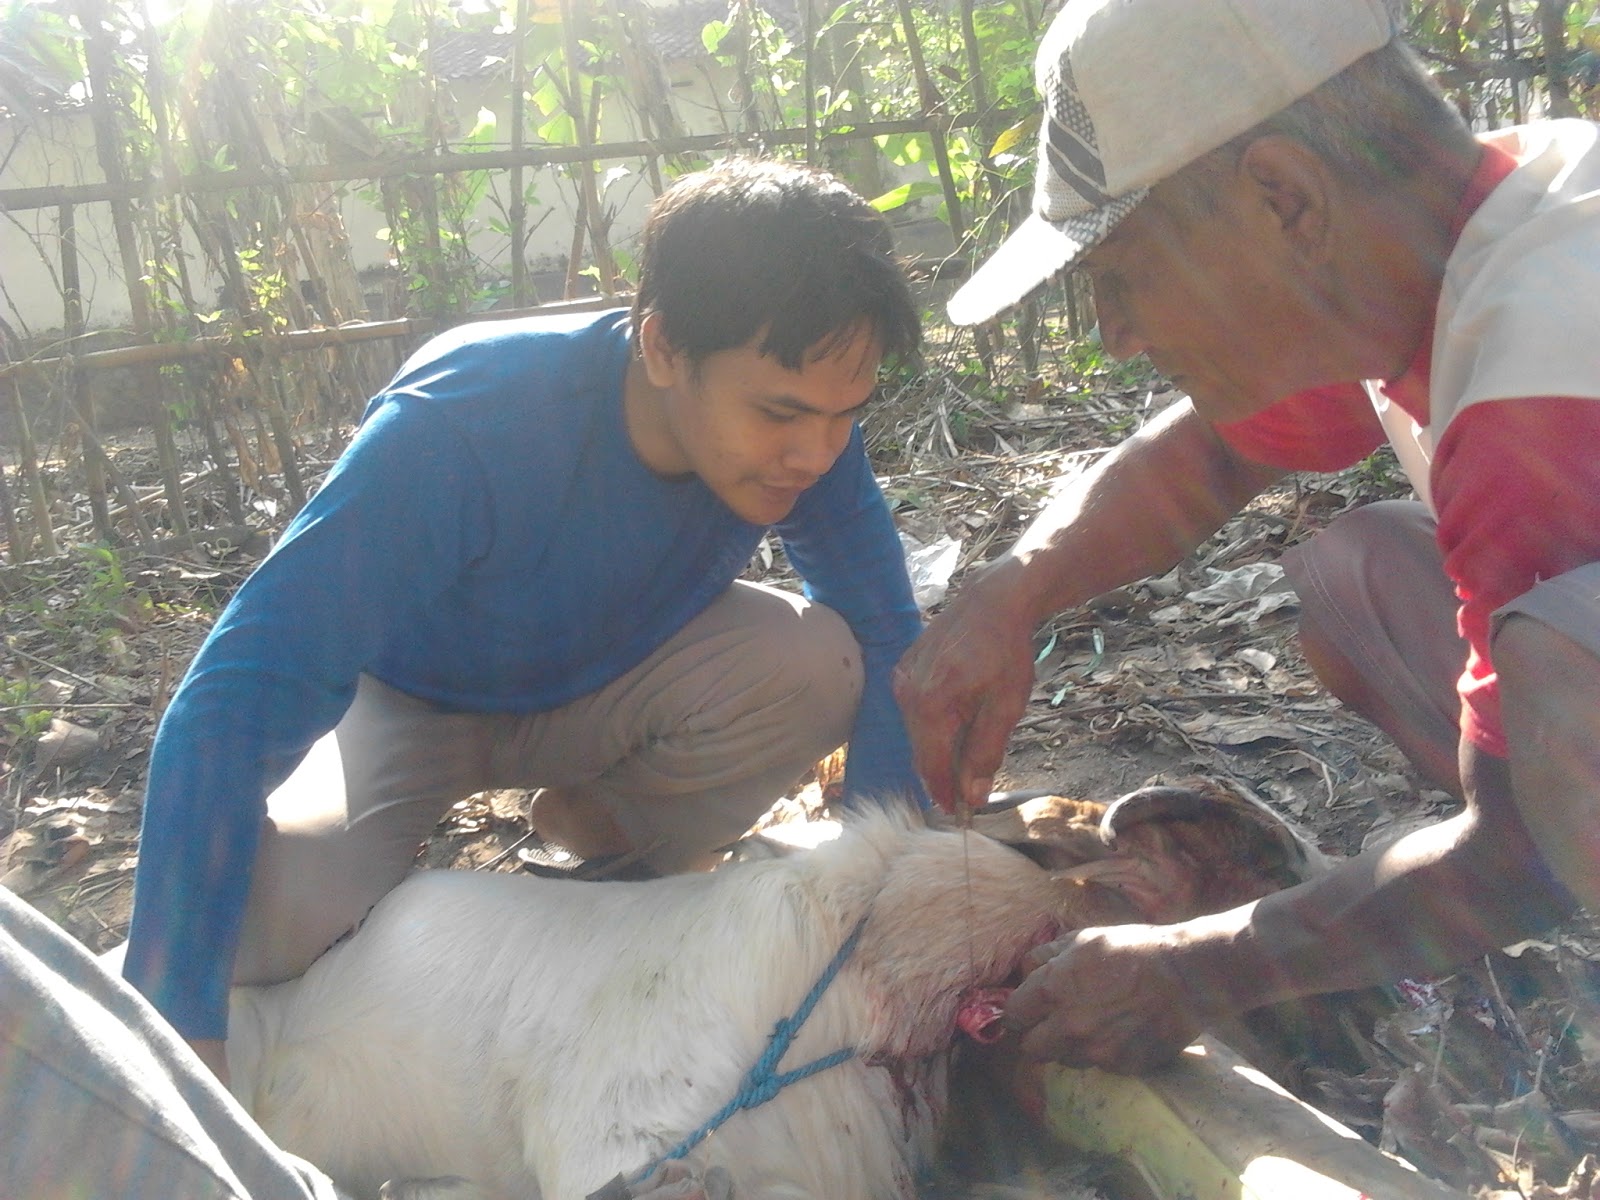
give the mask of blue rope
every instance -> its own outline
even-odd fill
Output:
[[[822,996],[857,946],[867,921],[864,914],[794,1013],[776,1022],[766,1049],[742,1080],[739,1090],[731,1101],[669,1151],[650,1164],[632,1179],[637,1184],[666,1162],[685,1157],[708,1136],[739,1111],[758,1107],[772,1099],[787,1086],[847,1061],[855,1055],[855,1048],[845,1047],[794,1070],[778,1072],[777,1067]]]

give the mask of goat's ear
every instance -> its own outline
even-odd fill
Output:
[[[1098,877],[1127,896],[1147,922],[1167,923],[1225,910],[1293,885],[1327,870],[1327,860],[1308,840],[1260,801],[1216,781],[1193,779],[1174,785],[1149,786],[1130,793],[1106,808],[1099,831],[1115,866]]]
[[[1100,840],[1099,829],[1105,806],[1096,802],[1075,799],[1051,793],[1014,793],[971,814],[970,826],[974,831],[1017,849],[1041,865],[1051,869],[1070,867],[1107,856],[1107,849]],[[946,828],[958,827],[955,819],[946,817],[943,821]]]
[[[1107,858],[1052,872],[1053,907],[1058,925],[1064,932],[1088,927],[1133,923],[1149,919],[1139,903],[1144,890],[1141,865],[1113,858]]]
[[[1238,903],[1326,872],[1329,863],[1310,839],[1256,797],[1216,780],[1191,778],[1174,785],[1148,786],[1123,796],[1105,809],[1100,825],[1101,838],[1114,852],[1185,858],[1202,870],[1208,866],[1235,873],[1241,891],[1255,891],[1255,895],[1242,895]]]

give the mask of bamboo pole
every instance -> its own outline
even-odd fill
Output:
[[[589,192],[589,199],[586,203],[589,213],[591,248],[594,254],[601,282],[600,289],[603,294],[613,294],[621,287],[622,278],[610,245],[609,222],[605,216],[602,197],[595,183],[592,164],[584,164],[581,169]],[[598,76],[591,81],[588,107],[589,119],[588,137],[591,145],[597,140],[602,110],[602,81]]]
[[[449,326],[453,322],[431,318],[403,318],[378,322],[356,322],[330,329],[294,330],[280,333],[206,337],[179,343],[146,343],[74,355],[41,357],[0,364],[0,381],[16,376],[41,375],[70,366],[92,371],[119,369],[148,364],[161,366],[213,357],[238,357],[253,346],[271,346],[282,353],[300,353],[393,338],[421,339]],[[494,310],[470,315],[473,321],[511,319],[543,314],[595,311],[627,303],[627,294],[611,297],[591,297],[512,310]]]
[[[15,421],[19,470],[28,497],[33,529],[39,543],[40,554],[45,557],[52,557],[60,552],[54,534],[51,512],[31,428],[17,383],[10,379],[7,389],[11,399]],[[15,551],[16,543],[13,543],[13,561],[19,561]]]
[[[265,341],[273,331],[272,316],[261,308],[245,274],[234,235],[224,214],[212,217],[213,232],[218,244],[218,256],[228,288],[243,324],[255,334],[240,341],[236,353],[245,363],[269,429],[285,489],[289,495],[293,512],[304,506],[307,497],[285,404],[286,387],[276,354],[276,344]],[[185,109],[189,138],[202,161],[212,161],[212,150],[197,107],[191,103]],[[251,124],[238,129],[240,143],[255,144],[256,158],[264,163],[268,159],[260,142],[260,131]],[[225,4],[219,4],[212,20],[229,21]],[[230,114],[224,105],[224,119],[235,116],[242,120],[248,113]],[[276,179],[268,190],[283,186]],[[240,98],[235,98],[234,108],[241,107]]]
[[[596,132],[599,120],[599,79],[594,81],[587,117],[579,65],[581,48],[575,21],[575,6],[571,0],[559,0],[564,42],[564,53],[567,77],[565,103],[574,123],[574,131],[579,149],[590,150],[596,142],[596,133],[591,132],[590,115]],[[592,254],[602,292],[609,294],[616,290],[617,281],[615,264],[610,253],[591,162],[583,162],[577,176],[581,219],[587,230]],[[569,262],[569,282],[576,264]]]
[[[1568,50],[1566,35],[1566,16],[1571,0],[1539,0],[1538,10],[1551,115],[1555,117],[1575,117],[1579,115],[1577,107],[1571,97],[1567,71]]]
[[[735,27],[738,37],[733,95],[739,105],[741,133],[752,136],[759,134],[761,123],[755,100],[755,90],[751,84],[750,56],[755,33],[754,24],[755,3],[746,2],[734,5]]]
[[[189,372],[185,371],[186,385],[194,400],[202,436],[213,465],[213,477],[223,497],[223,504],[234,524],[244,524],[245,516],[237,473],[228,458],[226,450],[217,428],[218,418],[216,398],[204,381],[196,382],[188,379]]]
[[[511,232],[511,286],[513,305],[520,308],[528,303],[528,274],[525,254],[527,237],[526,225],[527,213],[523,172],[526,168],[520,163],[510,168],[508,221]],[[526,116],[525,96],[527,84],[526,59],[526,40],[529,17],[529,0],[516,0],[513,21],[511,69],[510,121],[511,125],[511,149],[514,154],[521,154],[524,148]]]
[[[439,209],[440,182],[446,178],[445,173],[428,172],[407,181],[422,205],[421,221],[412,221],[410,233],[414,233],[419,225],[426,243],[425,270],[420,277],[427,282],[449,282],[446,304],[454,308],[458,294],[454,286],[457,263],[447,262]],[[439,108],[439,85],[435,68],[436,6],[429,0],[424,6],[424,44],[423,67],[424,93],[423,136],[429,154],[439,153],[447,143]],[[431,286],[423,291],[425,309],[439,315],[443,312],[436,289]]]
[[[944,100],[933,83],[927,67],[919,33],[916,28],[910,0],[896,0],[924,118],[927,123],[937,171],[944,195],[949,223],[958,248],[965,239],[966,229],[959,195],[950,163],[947,145],[947,131],[935,123],[945,107]]]
[[[185,175],[169,188],[159,176],[117,184],[60,185],[0,190],[0,211],[13,212],[117,200],[151,200],[178,193],[188,196],[265,187],[280,182],[349,184],[397,178],[413,174],[506,169],[517,164],[530,167],[591,163],[664,154],[701,154],[723,150],[805,145],[806,130],[786,128],[742,133],[712,133],[653,141],[641,140],[595,144],[587,147],[534,145],[517,152],[508,150],[434,155],[409,154],[392,157],[286,166],[272,170],[254,167]],[[984,114],[965,114],[933,122],[921,117],[861,123],[847,130],[823,132],[822,141],[860,141],[898,134],[955,130],[975,127],[988,117]],[[1021,118],[1020,112],[997,112],[994,119],[1010,123]]]
[[[851,96],[849,122],[855,124],[854,118],[866,109],[870,93],[857,40],[863,27],[857,22],[838,21],[832,24],[820,39],[822,49],[827,53],[832,86],[847,90]],[[884,160],[875,143],[854,141],[845,143],[845,154],[841,156],[848,165],[843,173],[863,196],[875,197],[887,190],[884,173]],[[823,145],[829,144],[830,135],[823,133]],[[840,159],[830,156],[829,163],[837,163]]]
[[[640,29],[637,14],[625,3],[611,0],[609,10],[618,35],[625,72],[634,84],[632,100],[639,122],[641,136],[652,144],[683,135],[666,93],[660,56],[653,49]],[[645,166],[653,195],[660,195],[665,185],[658,154],[652,153],[645,156]]]
[[[1510,0],[1502,0],[1501,6],[1506,56],[1508,61],[1514,61],[1516,57],[1516,39],[1515,22]],[[1519,126],[1524,123],[1523,103],[1519,86],[1516,80],[1512,80],[1509,85],[1513,112],[1513,124]]]
[[[930,140],[946,205],[947,219],[958,253],[967,239],[966,225],[948,153],[949,126],[939,127],[934,123],[944,108],[943,98],[933,84],[927,68],[910,0],[896,0],[906,39],[924,117],[929,123]],[[994,374],[995,358],[988,332],[981,326],[973,331],[975,347],[987,373],[992,378]],[[979,119],[984,120],[984,114],[980,112]]]
[[[333,293],[307,232],[292,186],[279,178],[268,193],[277,204],[279,222],[288,232],[313,304],[320,309],[323,322],[337,323],[345,317],[333,303]],[[259,106],[251,103],[238,90],[238,79],[230,77],[229,85],[235,96],[232,112],[247,129],[259,163],[275,172],[281,165],[268,140]],[[340,360],[331,365],[314,360],[311,366],[330,394],[359,391],[358,381],[350,365]],[[304,308],[305,301],[296,290],[287,293],[291,307]],[[310,324],[301,312],[302,323]]]
[[[214,476],[230,517],[238,524],[245,520],[237,473],[218,432],[218,417],[209,379],[197,382],[190,371],[182,371],[181,392],[193,399],[200,432],[214,466]],[[158,141],[162,147],[162,172],[169,183],[182,177],[171,145],[176,140],[171,133],[171,117],[165,105],[165,74],[153,76],[150,108],[157,116]],[[173,278],[183,310],[189,315],[184,332],[189,339],[194,338],[198,307],[186,257],[180,249],[173,257]],[[171,245],[181,246],[181,235],[184,228],[184,208],[181,197],[169,197],[164,200],[169,209]],[[196,225],[203,219],[197,206],[189,206]],[[146,26],[155,29],[146,7]],[[158,48],[151,48],[150,61],[154,62]],[[179,103],[179,114],[185,111]]]
[[[960,22],[969,78],[969,90],[972,102],[980,116],[988,112],[989,107],[979,42],[975,26],[974,11],[974,0],[960,0]],[[985,156],[987,159],[987,145],[992,144],[992,137],[985,144]]]
[[[1143,1184],[1138,1193],[1162,1200],[1452,1200],[1468,1198],[1373,1147],[1348,1128],[1291,1095],[1226,1045],[1206,1036],[1187,1049],[1176,1064],[1141,1079],[1055,1066],[1023,1072],[1020,1089],[1030,1110],[1039,1112],[1050,1131],[1069,1146],[1129,1163]]]
[[[97,457],[109,482],[121,500],[134,527],[142,549],[149,551],[154,545],[156,540],[153,531],[141,511],[135,495],[127,481],[118,469],[96,434],[68,395],[68,406],[80,426],[80,436],[83,442],[85,457]]]
[[[85,32],[85,57],[90,87],[90,113],[94,128],[97,157],[106,180],[114,185],[123,185],[126,176],[121,155],[123,142],[110,103],[112,65],[103,0],[80,0],[79,17]],[[144,272],[128,199],[112,202],[112,218],[136,335],[147,339],[153,336],[153,327],[147,294],[141,283]],[[157,429],[170,420],[162,400],[159,374],[152,368],[141,372],[140,387],[151,400]],[[110,462],[94,433],[92,417],[73,404],[87,446],[94,445],[109,468]],[[153,541],[153,533],[137,511],[130,514],[142,545]],[[182,494],[169,498],[175,508],[182,509]]]
[[[800,0],[799,4],[802,23],[803,52],[804,126],[806,134],[805,162],[810,165],[818,165],[818,148],[813,65],[817,50],[813,0]]]
[[[85,332],[82,304],[80,267],[74,206],[64,204],[58,211],[64,327],[68,346],[76,345]],[[86,453],[83,457],[86,485],[95,532],[110,545],[114,536],[107,497],[105,473],[98,457]],[[70,364],[66,372],[66,386],[78,411],[83,412],[92,429],[95,414],[87,373]]]
[[[6,479],[6,473],[3,461],[0,461],[0,514],[7,540],[8,556],[13,565],[26,561],[28,555],[29,541],[17,516],[17,508]]]
[[[991,112],[979,41],[975,25],[974,0],[960,0],[960,23],[968,73],[969,95],[974,108],[979,115],[978,134],[979,140],[978,155],[991,200],[998,203],[1007,192],[1003,182],[995,173],[991,151],[1002,127]]]

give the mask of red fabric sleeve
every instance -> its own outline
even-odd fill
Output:
[[[1452,419],[1435,452],[1431,488],[1439,516],[1438,536],[1446,571],[1460,595],[1459,628],[1470,649],[1460,683],[1463,735],[1491,755],[1506,756],[1497,681],[1488,646],[1491,613],[1537,584],[1600,558],[1600,400],[1563,397],[1537,397],[1479,402]]]
[[[1310,389],[1297,393],[1242,421],[1217,426],[1218,433],[1235,452],[1252,461],[1284,469],[1323,472],[1338,470],[1360,461],[1385,441],[1385,434],[1367,394],[1359,384],[1350,383]]]

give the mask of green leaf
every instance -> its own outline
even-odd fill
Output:
[[[853,0],[848,0],[838,6],[824,21],[817,31],[818,38],[830,31],[836,24],[852,14],[857,6]]]
[[[497,115],[487,107],[479,107],[476,124],[463,140],[465,146],[480,146],[491,142],[497,128]]]
[[[1037,136],[1041,123],[1041,115],[1036,113],[1018,122],[1001,133],[996,139],[989,152],[989,157],[994,158],[1011,150],[1020,144],[1030,141]]]
[[[561,111],[563,106],[563,97],[561,91],[552,80],[547,77],[543,85],[532,93],[532,101],[541,113],[549,114]]]
[[[708,53],[716,54],[722,41],[727,35],[731,27],[726,21],[718,20],[713,20],[704,25],[701,31],[701,41]]]
[[[912,201],[926,196],[942,194],[941,186],[933,181],[923,180],[910,182],[880,195],[869,202],[873,208],[881,212],[893,211]]]
[[[572,117],[563,111],[558,113],[536,129],[536,133],[541,140],[555,144],[564,145],[576,145],[576,124]]]

